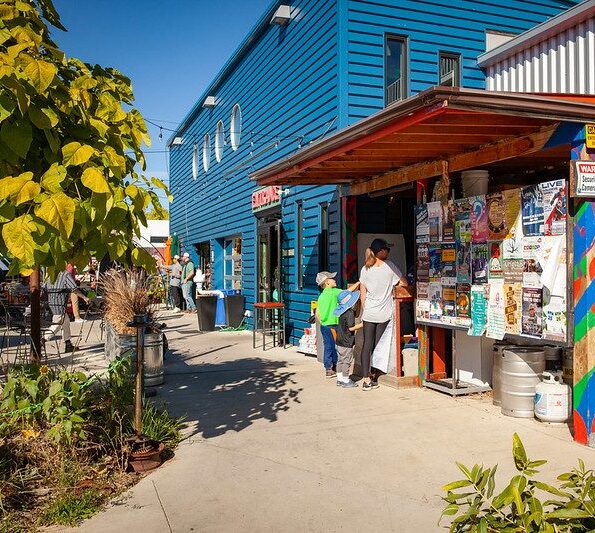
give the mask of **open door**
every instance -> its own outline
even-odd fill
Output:
[[[281,220],[277,218],[276,219],[259,221],[257,232],[257,253],[258,287],[257,302],[265,302],[282,301],[281,248]]]

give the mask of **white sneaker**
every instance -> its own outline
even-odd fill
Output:
[[[173,308],[173,312],[180,312],[180,309],[178,307],[174,307],[176,308]]]
[[[75,323],[82,323],[85,321],[81,318],[77,319],[76,319],[72,322]]]

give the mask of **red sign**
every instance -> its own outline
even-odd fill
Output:
[[[280,186],[270,186],[254,191],[252,194],[252,211],[254,212],[278,205],[280,204],[281,200],[280,196],[281,188]]]
[[[595,197],[595,161],[576,161],[576,196],[583,197]]]

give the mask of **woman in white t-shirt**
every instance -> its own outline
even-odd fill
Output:
[[[360,274],[360,286],[363,311],[362,317],[363,327],[363,345],[361,353],[361,366],[364,379],[363,390],[368,390],[378,387],[378,371],[370,366],[373,352],[388,325],[393,313],[394,302],[393,297],[393,287],[398,284],[404,285],[408,284],[406,279],[395,264],[387,259],[389,254],[389,247],[386,241],[382,239],[374,239],[366,252],[366,260]]]

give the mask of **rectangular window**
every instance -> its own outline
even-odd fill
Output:
[[[439,86],[445,86],[456,87],[460,86],[460,55],[452,53],[441,53],[439,55]]]
[[[224,240],[224,289],[242,289],[242,241],[241,237],[232,237]]]
[[[390,36],[386,36],[385,41],[385,103],[388,105],[396,101],[406,98],[407,94],[407,39],[403,37]]]
[[[297,290],[303,290],[303,208],[302,201],[300,200],[296,202],[296,266]]]
[[[329,235],[328,237],[329,230],[328,203],[320,204],[320,224],[319,247],[319,271],[329,271]]]

